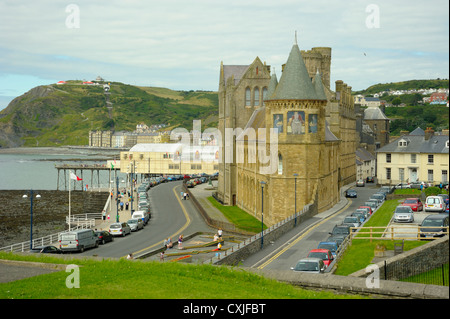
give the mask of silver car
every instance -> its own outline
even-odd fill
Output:
[[[114,223],[110,225],[109,230],[110,234],[114,236],[121,236],[125,237],[127,234],[131,234],[131,230],[130,226],[126,223]]]
[[[405,206],[399,205],[401,206],[397,206],[394,212],[394,222],[413,222],[414,220],[414,214],[412,208],[409,206]]]
[[[304,258],[298,261],[295,267],[291,267],[291,270],[299,272],[316,273],[322,273],[325,271],[326,267],[322,259],[309,257],[310,258]]]
[[[343,224],[350,225],[350,227],[360,227],[361,223],[358,217],[356,216],[346,216],[344,219]]]
[[[144,224],[142,219],[134,218],[131,219],[127,221],[127,222],[131,229],[131,231],[137,231],[144,228]]]

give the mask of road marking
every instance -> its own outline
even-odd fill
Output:
[[[183,227],[182,227],[169,237],[171,238],[176,236],[179,233],[186,229],[189,225],[191,221],[189,216],[180,198],[175,190],[178,186],[177,184],[172,190],[179,203],[184,215],[186,219],[186,222]],[[133,253],[133,255],[135,255],[142,252],[146,250],[148,250],[156,246],[160,245],[162,246],[165,240],[161,240],[161,241],[154,244],[138,251]],[[125,255],[124,258],[126,257]]]
[[[317,223],[310,226],[311,228],[308,229],[301,235],[292,242],[290,243],[263,264],[257,267],[257,269],[262,269],[264,268],[271,263],[280,256],[297,243],[313,230],[327,221],[333,217],[341,213],[345,210],[351,205],[352,202],[349,198],[348,203],[345,207],[340,210]]]

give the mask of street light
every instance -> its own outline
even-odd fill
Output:
[[[294,203],[294,217],[295,215],[294,223],[294,227],[296,226],[297,222],[297,210],[296,201],[297,203],[296,198],[296,183],[298,175],[299,174],[295,173],[293,174],[295,181],[295,191],[294,198],[295,196]]]
[[[31,188],[30,193],[30,250],[31,250],[33,246],[32,243],[33,229],[32,231],[33,221],[33,191]],[[29,197],[25,194],[21,197],[24,199],[28,198]],[[37,194],[36,197],[36,199],[40,199],[41,197],[41,195]]]
[[[261,207],[262,214],[261,219],[261,230],[262,228],[261,235],[261,250],[263,247],[263,241],[264,243],[263,234],[264,229],[263,218],[264,214],[263,211],[263,207],[264,199],[263,190],[266,183],[267,182],[262,181],[260,182],[261,186],[261,198],[262,202]]]

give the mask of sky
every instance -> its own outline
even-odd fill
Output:
[[[116,81],[134,85],[164,87],[176,90],[218,90],[220,63],[248,65],[257,57],[274,67],[277,78],[281,77],[281,65],[285,63],[297,35],[297,42],[301,50],[309,50],[313,47],[332,47],[331,83],[341,79],[355,90],[364,89],[374,84],[419,79],[449,79],[449,0],[352,0],[346,1],[326,0],[221,0],[167,0],[163,1],[113,0],[106,1],[62,0],[0,0],[0,111],[12,100],[36,86],[55,83],[61,80],[93,80],[99,75],[107,81]]]

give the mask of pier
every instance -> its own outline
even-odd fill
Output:
[[[121,172],[120,171],[120,167],[116,167],[112,168],[106,164],[56,164],[55,167],[58,171],[57,176],[57,190],[68,190],[68,185],[70,185],[70,179],[69,172],[72,171],[76,175],[83,179],[83,183],[78,183],[80,188],[78,189],[83,190],[84,185],[87,184],[92,187],[100,188],[102,184],[104,185],[110,183],[112,175],[111,173],[113,170],[116,177],[117,171]],[[108,180],[102,183],[100,175],[100,171],[109,171]],[[90,180],[84,179],[86,174],[87,179],[90,171]]]

